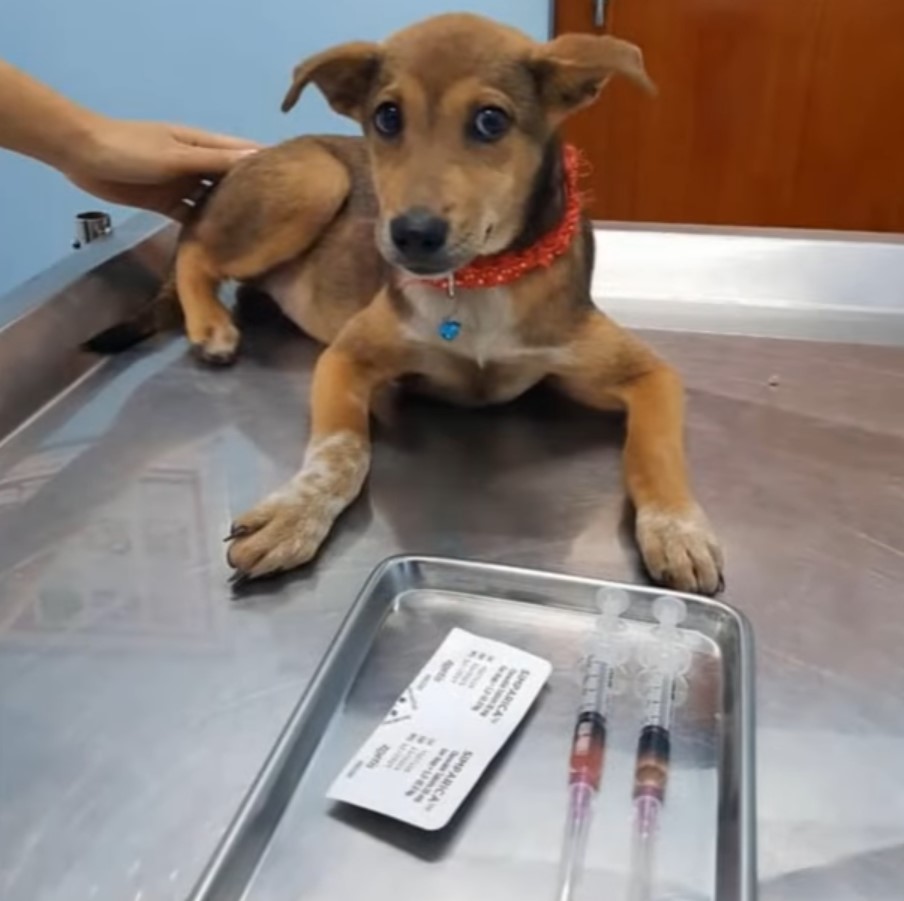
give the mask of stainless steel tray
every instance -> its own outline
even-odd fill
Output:
[[[592,628],[595,590],[612,583],[510,567],[436,558],[400,557],[383,563],[368,581],[191,896],[191,901],[242,899],[250,901],[344,901],[355,898],[445,901],[479,898],[549,901],[553,896],[565,815],[567,762],[577,701],[580,658]],[[530,715],[445,831],[427,834],[388,819],[327,801],[327,787],[454,626],[519,647],[551,660],[555,671]],[[675,715],[670,782],[656,856],[657,899],[751,901],[756,897],[753,665],[750,629],[741,615],[721,603],[681,594],[689,607],[685,627],[693,648],[687,698]],[[630,794],[637,734],[637,700],[628,692],[616,697],[611,708],[607,765],[588,847],[582,897],[625,897],[631,830]],[[652,602],[664,591],[618,584],[633,595],[628,627],[639,641],[650,630]]]

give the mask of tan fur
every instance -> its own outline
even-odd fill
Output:
[[[184,313],[186,332],[193,345],[201,350],[202,355],[206,362],[223,364],[231,362],[239,343],[239,333],[233,324],[228,311],[219,299],[216,291],[223,276],[214,265],[206,248],[195,241],[187,241],[180,246],[176,261],[175,273],[177,293]]]
[[[260,576],[304,563],[315,554],[338,515],[360,491],[370,460],[369,416],[373,397],[380,388],[396,381],[467,404],[507,402],[546,378],[588,407],[626,410],[625,482],[637,510],[637,538],[652,577],[680,588],[714,593],[721,583],[721,554],[688,485],[683,446],[683,402],[679,378],[641,343],[594,310],[588,296],[592,237],[585,229],[556,263],[496,289],[459,291],[451,302],[445,291],[405,274],[388,226],[393,218],[412,208],[426,208],[449,223],[444,251],[453,270],[530,237],[543,224],[532,217],[560,217],[560,175],[550,154],[556,127],[566,115],[592,101],[613,72],[650,87],[638,48],[609,37],[567,36],[539,45],[517,31],[474,16],[450,14],[406,29],[382,44],[355,43],[331,49],[298,65],[283,107],[289,110],[309,82],[319,87],[335,109],[365,125],[365,139],[301,138],[270,149],[241,164],[223,181],[187,234],[178,255],[177,280],[189,335],[204,357],[222,363],[239,341],[215,291],[229,277],[252,282],[269,292],[300,327],[328,345],[317,365],[312,386],[312,440],[300,471],[289,483],[236,522],[228,555],[240,578]],[[475,110],[488,106],[501,109],[515,125],[495,143],[475,141],[469,129]],[[377,134],[370,124],[374,109],[389,101],[404,111],[404,132],[397,139]],[[454,305],[464,331],[454,343],[442,342],[435,327]],[[538,206],[536,191],[549,189],[551,198]]]
[[[630,78],[650,93],[656,93],[656,87],[645,71],[642,55],[637,47],[609,36],[596,36],[581,34],[568,34],[560,36],[536,52],[535,58],[541,68],[549,71],[544,83],[543,102],[557,122],[578,110],[593,103],[613,73],[620,73]]]

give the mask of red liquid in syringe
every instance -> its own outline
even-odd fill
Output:
[[[606,739],[606,717],[605,700],[611,677],[611,669],[602,661],[592,661],[587,668],[582,688],[582,700],[575,728],[570,759],[569,781],[571,785],[583,784],[591,787],[596,793],[599,789],[604,764]]]

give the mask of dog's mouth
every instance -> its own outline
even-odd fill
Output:
[[[458,250],[449,250],[424,256],[419,256],[403,254],[393,247],[385,247],[381,241],[380,248],[381,254],[390,265],[403,273],[414,277],[436,279],[445,277],[450,275],[471,263],[479,254],[472,251]]]
[[[426,254],[402,252],[391,242],[384,228],[378,231],[377,245],[381,255],[392,267],[409,276],[419,278],[440,279],[449,276],[468,265],[484,253],[480,245],[486,241],[475,241],[471,238],[462,238],[455,242]],[[490,227],[486,232],[487,238],[492,231]]]
[[[387,261],[404,274],[420,278],[438,279],[450,276],[462,266],[449,263],[435,264],[420,263],[398,259],[391,259]]]

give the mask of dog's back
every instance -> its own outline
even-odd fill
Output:
[[[309,335],[322,343],[330,343],[348,319],[369,303],[385,281],[387,265],[378,252],[374,240],[377,207],[364,142],[359,138],[335,137],[310,137],[293,140],[281,148],[270,165],[280,166],[282,156],[289,159],[288,166],[294,168],[295,160],[327,153],[344,167],[349,183],[342,205],[310,243],[291,259],[252,281],[273,298],[287,316]],[[318,196],[321,189],[315,172],[304,172],[292,189],[298,195]],[[253,197],[260,187],[238,173],[234,193]]]
[[[306,333],[322,343],[330,343],[347,320],[368,304],[385,280],[387,265],[378,252],[373,237],[378,207],[362,138],[338,136],[303,136],[262,150],[230,171],[184,223],[178,245],[202,244],[210,258],[229,260],[233,278],[269,294],[287,316]],[[183,323],[173,272],[164,282],[156,296],[133,319],[93,338],[88,348],[101,352],[117,352],[155,333],[176,328]],[[224,325],[223,335],[207,335],[193,342],[208,363],[230,363],[235,349],[230,328]],[[262,261],[261,248],[272,258]]]

